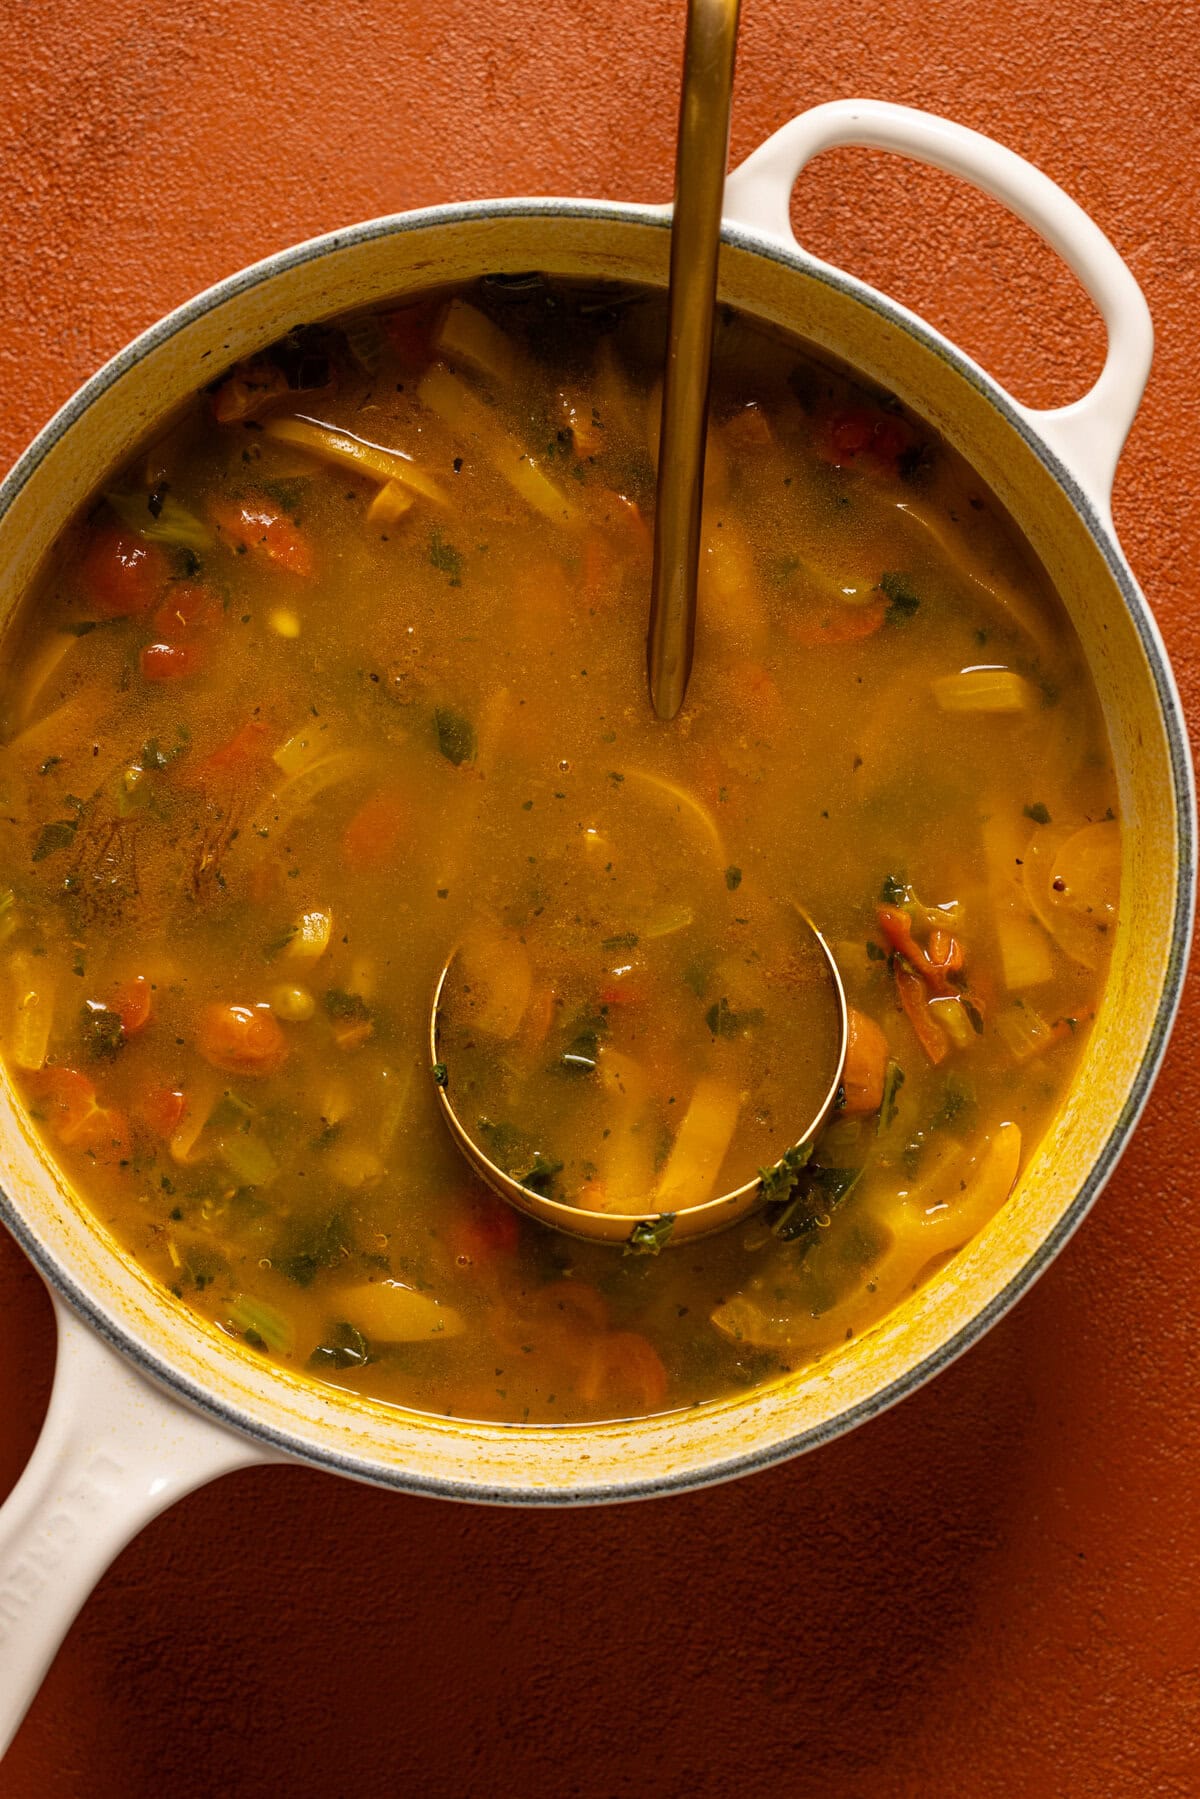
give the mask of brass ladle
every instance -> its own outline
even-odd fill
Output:
[[[671,242],[667,348],[664,378],[647,652],[650,699],[659,719],[673,720],[683,703],[692,666],[718,254],[731,115],[733,77],[740,0],[689,0],[678,136]],[[763,1196],[759,1177],[706,1202],[671,1213],[652,1209],[626,1213],[593,1211],[554,1200],[520,1184],[487,1155],[459,1118],[453,1103],[453,1069],[443,1070],[438,1047],[441,1003],[457,952],[443,966],[433,997],[429,1045],[431,1064],[439,1073],[437,1096],[451,1135],[471,1167],[496,1192],[526,1214],[574,1237],[638,1249],[673,1245],[723,1230],[755,1209]],[[839,971],[824,938],[804,912],[794,908],[798,928],[816,940],[828,971],[839,1030],[829,1086],[816,1114],[799,1134],[793,1147],[810,1144],[834,1107],[842,1077],[848,1037],[847,1005]]]

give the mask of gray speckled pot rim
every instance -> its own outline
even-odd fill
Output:
[[[254,1421],[186,1377],[116,1327],[89,1293],[80,1288],[34,1233],[10,1196],[0,1189],[0,1218],[48,1282],[97,1333],[151,1379],[221,1424],[282,1454],[361,1480],[416,1494],[477,1503],[566,1506],[662,1497],[760,1471],[823,1444],[879,1414],[937,1375],[996,1323],[1044,1271],[1085,1217],[1110,1177],[1150,1094],[1178,1008],[1187,964],[1195,899],[1195,800],[1191,759],[1180,698],[1157,628],[1115,538],[1073,476],[1001,388],[951,343],[913,314],[858,280],[774,239],[726,224],[722,241],[824,283],[904,330],[949,365],[987,401],[1044,466],[1086,524],[1132,617],[1154,680],[1169,748],[1176,815],[1177,876],[1172,934],[1163,988],[1148,1045],[1134,1082],[1087,1179],[1063,1215],[1011,1281],[957,1333],[914,1367],[866,1399],[819,1424],[747,1453],[724,1456],[701,1468],[572,1489],[500,1488],[407,1473],[403,1468],[339,1453]],[[456,203],[367,221],[288,248],[221,281],[151,326],[88,380],[40,432],[0,484],[0,521],[36,468],[91,404],[130,368],[208,311],[298,265],[368,241],[433,227],[517,217],[587,219],[669,229],[669,208],[547,198]],[[609,1426],[562,1426],[563,1444],[598,1435]]]

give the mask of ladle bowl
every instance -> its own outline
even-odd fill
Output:
[[[649,1253],[714,1234],[740,1221],[763,1203],[765,1168],[751,1179],[704,1202],[670,1211],[648,1204],[634,1211],[599,1211],[553,1199],[518,1181],[489,1156],[455,1107],[454,1066],[443,1063],[441,1035],[443,998],[458,954],[455,949],[439,974],[431,1005],[429,1047],[430,1063],[443,1118],[455,1143],[472,1169],[492,1190],[529,1217],[578,1239],[622,1246],[631,1253]],[[817,1135],[837,1106],[848,1042],[848,1008],[841,976],[830,948],[810,918],[798,906],[791,908],[799,926],[818,946],[834,1000],[837,1024],[836,1041],[831,1047],[830,1077],[817,1109],[790,1141],[780,1145],[780,1161],[789,1156],[796,1165],[805,1160]]]

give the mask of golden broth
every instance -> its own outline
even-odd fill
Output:
[[[478,1418],[568,1422],[683,1407],[771,1378],[867,1327],[994,1214],[1062,1094],[1100,992],[1117,901],[1115,787],[1094,693],[1069,626],[1042,573],[968,469],[916,422],[787,341],[729,314],[718,333],[696,670],[684,713],[667,727],[649,712],[643,663],[662,301],[626,290],[577,290],[530,279],[303,334],[229,377],[112,481],[61,544],[25,614],[4,700],[0,1046],[81,1198],[177,1298],[268,1357],[394,1403]],[[671,1249],[668,1226],[626,1255],[543,1232],[475,1184],[443,1133],[434,1078],[456,1082],[520,1176],[580,1205],[669,1211],[765,1170],[763,1211],[722,1236]],[[806,1120],[820,1007],[789,957],[786,913],[804,905],[833,942],[855,1017],[842,1106],[811,1152],[775,1165]],[[471,989],[435,1075],[424,1049],[434,978],[458,942]]]

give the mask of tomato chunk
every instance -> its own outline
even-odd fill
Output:
[[[110,1008],[120,1014],[123,1034],[127,1037],[136,1035],[149,1023],[152,1012],[152,990],[149,982],[144,976],[136,976],[129,980],[119,983],[114,987],[109,1002]]]
[[[137,1109],[139,1118],[153,1135],[163,1140],[169,1140],[181,1124],[186,1108],[186,1099],[183,1090],[164,1088],[155,1088],[146,1093]]]
[[[207,662],[206,647],[197,643],[174,644],[158,642],[144,647],[139,655],[139,666],[143,679],[153,683],[162,683],[195,675],[203,669]]]
[[[100,614],[109,619],[147,612],[160,597],[169,580],[170,568],[166,555],[160,546],[147,543],[136,535],[113,526],[103,528],[96,532],[82,562],[80,572],[86,597]]]
[[[152,625],[155,632],[163,641],[172,644],[186,641],[214,625],[222,615],[221,602],[214,592],[203,584],[191,583],[175,583],[169,589],[166,596],[153,614]]]
[[[43,1113],[50,1129],[60,1142],[70,1143],[85,1119],[97,1107],[96,1090],[93,1082],[81,1072],[64,1066],[48,1066],[25,1077],[25,1086]]]
[[[342,835],[343,855],[348,866],[355,870],[369,870],[378,868],[387,863],[399,843],[408,820],[408,810],[398,796],[382,789],[368,798],[349,821]]]
[[[450,1233],[451,1247],[459,1263],[485,1266],[499,1258],[514,1254],[519,1243],[520,1223],[515,1210],[504,1201],[489,1195],[481,1196],[472,1202],[466,1216],[456,1221]]]
[[[882,1030],[871,1018],[854,1008],[848,1008],[848,1036],[842,1083],[844,1097],[842,1112],[851,1116],[870,1114],[877,1111],[882,1103],[888,1056],[888,1044]]]
[[[251,1006],[222,1002],[212,1002],[202,1008],[197,1021],[196,1044],[200,1054],[213,1066],[229,1073],[257,1077],[269,1076],[281,1068],[288,1055],[288,1043],[283,1031],[268,1007],[261,1005]]]
[[[313,573],[314,559],[310,539],[280,509],[268,496],[255,494],[239,502],[216,502],[209,509],[219,532],[235,551],[256,554],[299,576],[306,577]]]

